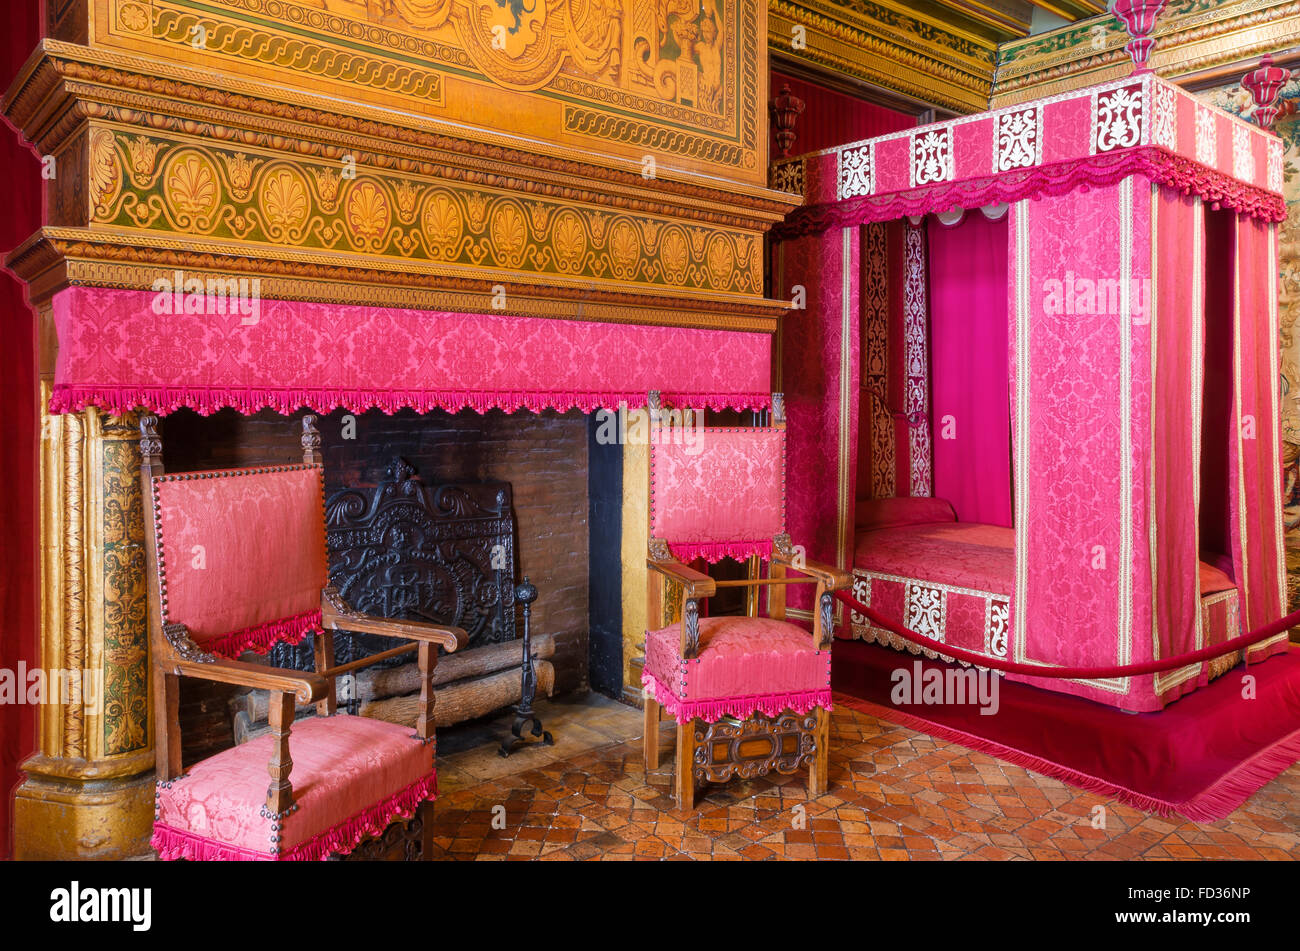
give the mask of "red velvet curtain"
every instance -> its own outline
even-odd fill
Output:
[[[791,93],[804,101],[806,107],[795,123],[796,137],[790,155],[799,155],[911,128],[917,124],[915,117],[864,101],[843,93],[827,89],[773,70],[771,74],[770,95],[774,98],[780,94],[783,85],[789,85]]]
[[[1010,393],[1008,371],[1008,315],[1007,311],[1008,251],[1007,217],[992,222],[980,211],[968,211],[960,223],[948,228],[931,217],[928,223],[931,285],[931,365],[934,496],[950,500],[959,520],[1011,527]]]
[[[23,284],[6,272],[0,279],[0,332],[9,355],[0,378],[0,398],[5,408],[5,438],[0,441],[0,471],[4,472],[5,491],[0,492],[0,547],[6,554],[0,565],[0,667],[16,670],[21,661],[29,667],[37,665],[37,548],[36,525],[38,511],[36,338],[34,317],[26,302]],[[38,159],[9,130],[0,134],[0,173],[8,184],[5,213],[0,216],[0,248],[7,252],[28,238],[41,225],[43,189]],[[24,704],[0,705],[0,858],[9,858],[12,848],[12,793],[19,780],[18,764],[34,750],[35,707]],[[0,50],[0,75],[7,87],[39,41],[44,20],[44,3],[17,3],[7,8],[7,26]]]

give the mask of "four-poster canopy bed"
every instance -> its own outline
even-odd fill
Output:
[[[779,169],[781,180],[802,183],[806,203],[775,233],[775,295],[806,287],[806,309],[789,312],[776,347],[777,385],[787,393],[792,453],[805,462],[789,474],[790,530],[812,541],[809,554],[853,570],[855,598],[927,637],[996,658],[1051,667],[1116,665],[1172,657],[1280,619],[1286,590],[1281,518],[1276,223],[1284,218],[1281,141],[1148,73],[1078,91],[793,158]],[[1100,680],[1018,679],[1132,711],[1154,711],[1203,684],[1239,659],[1231,656],[1161,674]],[[852,613],[837,633],[902,647],[902,640]],[[1251,663],[1286,650],[1284,633],[1249,649]]]

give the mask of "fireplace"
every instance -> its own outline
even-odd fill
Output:
[[[577,410],[505,413],[500,410],[420,413],[407,409],[388,415],[377,410],[361,413],[338,411],[318,417],[328,498],[345,489],[373,487],[388,479],[392,460],[403,459],[415,469],[424,485],[509,483],[513,496],[517,576],[528,576],[541,592],[532,612],[534,634],[554,636],[555,695],[582,691],[593,685],[616,697],[621,685],[591,674],[593,652],[599,672],[603,655],[621,654],[619,619],[604,617],[609,606],[592,605],[592,498],[610,494],[600,480],[618,465],[591,465],[589,449],[594,418]],[[267,410],[247,417],[227,409],[205,416],[184,409],[164,419],[165,466],[172,471],[273,464],[297,461],[301,452],[293,419]],[[186,759],[202,757],[235,743],[229,704],[237,691],[218,684],[187,680],[182,685],[182,724]],[[617,536],[617,505],[605,508],[595,544],[597,550]],[[620,447],[598,446],[597,451],[605,459]]]

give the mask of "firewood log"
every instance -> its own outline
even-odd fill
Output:
[[[442,728],[489,714],[519,702],[521,685],[519,671],[499,671],[477,680],[454,683],[435,691],[435,727]],[[413,694],[362,703],[359,711],[361,715],[413,727],[419,712],[419,694]],[[268,722],[253,722],[245,710],[235,714],[234,730],[236,743],[241,744],[269,732]],[[554,687],[554,667],[547,661],[536,661],[537,699],[551,695]],[[316,715],[314,705],[299,706],[297,720]]]
[[[434,673],[434,687],[511,668],[517,673],[522,662],[522,644],[516,640],[476,648],[440,657]],[[363,702],[397,696],[418,691],[420,686],[418,666],[413,663],[389,669],[366,668],[356,673],[356,698]],[[533,653],[539,659],[551,658],[555,653],[554,636],[548,634],[532,639]]]
[[[475,680],[457,682],[435,691],[435,726],[441,728],[483,716],[516,703],[520,697],[520,677],[518,669],[498,672]],[[413,727],[419,712],[419,695],[416,693],[361,703],[359,711],[361,715]],[[536,665],[537,679],[537,698],[551,695],[554,683],[554,668],[549,661],[537,661]]]
[[[488,645],[440,657],[434,673],[435,688],[463,679],[476,677],[510,668],[517,680],[522,657],[522,642],[516,639],[497,644]],[[341,704],[355,697],[363,703],[416,692],[420,689],[418,665],[413,661],[390,669],[365,668],[339,678],[336,691]],[[234,706],[234,713],[244,711],[252,725],[266,722],[268,713],[268,692],[256,689],[239,698]],[[539,660],[551,657],[556,653],[554,635],[546,634],[531,640],[534,653]]]

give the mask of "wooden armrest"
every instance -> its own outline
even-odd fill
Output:
[[[676,560],[663,560],[647,559],[647,566],[674,581],[683,585],[685,599],[698,599],[711,597],[717,592],[714,580],[707,575],[697,571]]]
[[[299,703],[314,703],[332,691],[332,686],[326,678],[314,673],[296,671],[219,658],[208,661],[178,659],[171,661],[172,672],[178,675],[292,694]]]
[[[328,629],[374,634],[439,645],[450,653],[466,646],[468,642],[468,634],[463,629],[426,622],[391,619],[357,612],[347,605],[336,588],[328,587],[322,591],[322,623]]]
[[[829,590],[836,590],[850,587],[852,579],[850,574],[830,565],[805,558],[800,566],[795,564],[796,555],[792,552],[787,554],[774,549],[771,562],[815,578]]]

